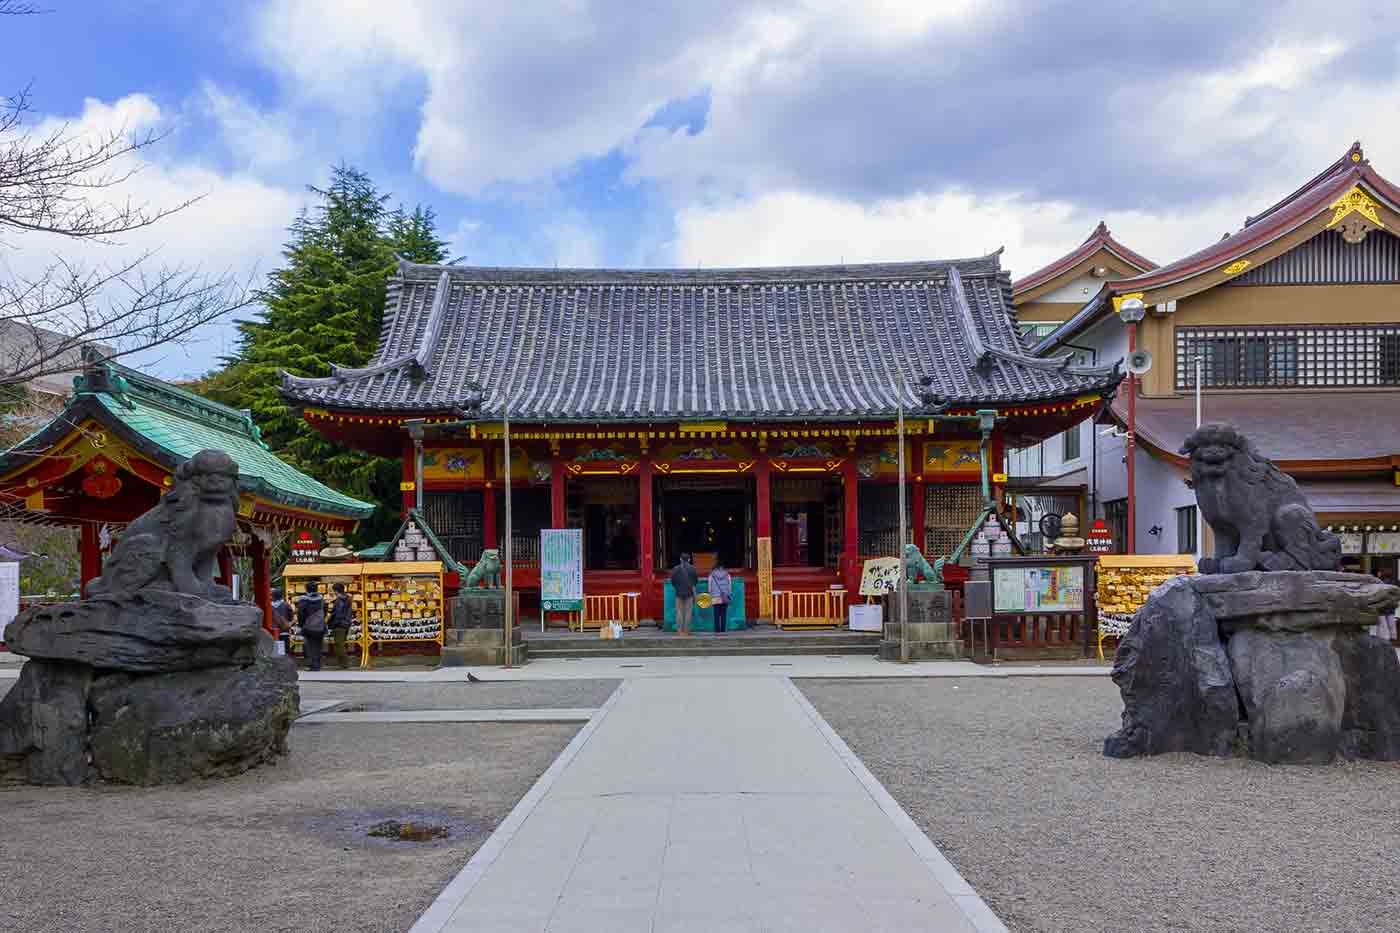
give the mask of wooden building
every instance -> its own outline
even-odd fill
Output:
[[[155,506],[172,484],[174,468],[202,449],[222,448],[239,464],[239,523],[240,534],[230,547],[246,552],[252,561],[255,593],[266,614],[269,603],[269,550],[273,535],[302,528],[349,533],[374,507],[338,493],[280,460],[263,444],[249,414],[219,404],[89,352],[70,398],[55,418],[0,456],[0,512],[9,520],[79,527],[82,587],[101,573],[104,540],[109,547],[128,523]],[[222,578],[232,575],[232,550],[226,550],[220,562]]]
[[[1059,354],[1073,346],[1104,347],[1098,362],[1110,362],[1126,350],[1125,327],[1114,314],[1115,299],[1138,295],[1149,309],[1137,332],[1138,344],[1154,356],[1153,368],[1143,377],[1135,411],[1140,447],[1136,549],[1141,552],[1189,552],[1205,546],[1178,448],[1195,424],[1195,391],[1199,363],[1203,420],[1238,424],[1262,452],[1295,477],[1324,522],[1343,534],[1349,565],[1377,569],[1393,565],[1400,546],[1400,227],[1400,189],[1375,171],[1358,143],[1293,192],[1249,218],[1239,230],[1187,256],[1163,266],[1109,279],[1103,288],[1036,345],[1036,353]],[[1122,467],[1115,451],[1098,461],[1105,511],[1114,519],[1127,502]],[[1120,427],[1127,423],[1126,394],[1118,396],[1110,412]]]
[[[512,441],[510,467],[517,588],[537,592],[539,530],[574,526],[584,531],[586,593],[639,592],[643,619],[659,615],[662,584],[681,551],[722,560],[748,580],[748,616],[758,617],[768,588],[856,588],[863,557],[897,552],[897,412],[902,402],[907,414],[906,461],[912,535],[932,556],[953,552],[981,511],[982,442],[975,413],[997,413],[985,455],[996,474],[1006,445],[1030,443],[1089,416],[1118,385],[1115,371],[1031,358],[1023,352],[1010,307],[1011,281],[995,255],[968,260],[851,266],[717,270],[531,270],[402,264],[390,286],[379,347],[368,367],[319,378],[285,377],[283,392],[331,440],[404,460],[404,508],[419,507],[454,557],[468,564],[502,539],[506,463],[502,437],[508,414]]]

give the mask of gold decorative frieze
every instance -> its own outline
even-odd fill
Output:
[[[1222,271],[1225,275],[1232,276],[1237,275],[1245,270],[1251,265],[1251,261],[1247,259],[1240,259],[1224,267]]]
[[[1327,226],[1327,230],[1336,227],[1346,241],[1353,244],[1361,242],[1370,230],[1385,227],[1378,215],[1377,209],[1379,205],[1359,186],[1355,186],[1330,205],[1333,215]]]

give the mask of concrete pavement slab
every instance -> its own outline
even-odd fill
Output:
[[[977,930],[974,907],[961,902],[966,883],[950,892],[934,871],[926,851],[914,846],[819,726],[819,719],[783,675],[730,674],[628,679],[562,756],[503,825],[506,835],[491,853],[484,847],[414,927],[415,933],[506,928],[521,930],[868,930]]]

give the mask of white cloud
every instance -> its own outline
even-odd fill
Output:
[[[11,236],[0,252],[0,263],[11,274],[34,275],[59,257],[91,267],[115,267],[149,251],[153,266],[179,266],[245,281],[265,273],[278,261],[287,226],[306,201],[304,193],[271,185],[244,171],[226,172],[167,156],[174,142],[172,137],[128,159],[127,166],[136,172],[119,187],[101,192],[99,197],[113,204],[128,202],[159,211],[198,198],[195,202],[148,227],[120,234],[112,244],[81,242],[53,235]],[[42,134],[62,126],[76,138],[95,138],[105,132],[164,129],[179,116],[165,114],[148,95],[133,94],[111,102],[88,99],[80,115],[45,117],[35,122],[34,133]],[[195,375],[212,367],[219,355],[233,348],[231,321],[207,326],[191,336],[195,342],[145,354],[139,361],[164,376]]]
[[[288,114],[262,111],[244,98],[223,88],[211,81],[204,81],[201,88],[204,109],[219,127],[221,138],[240,166],[254,171],[286,165],[295,161],[303,155],[303,149],[292,119]]]

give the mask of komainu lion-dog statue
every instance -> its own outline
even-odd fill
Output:
[[[230,599],[229,589],[214,583],[219,550],[235,534],[239,501],[237,463],[224,451],[212,449],[199,452],[174,470],[173,487],[156,506],[131,523],[121,537],[99,580],[89,585],[89,595],[126,593],[149,587],[214,599]]]
[[[1202,425],[1187,437],[1179,453],[1189,456],[1191,476],[1201,514],[1215,536],[1214,556],[1201,559],[1199,569],[1202,574],[1300,570],[1336,570],[1340,563],[1340,543],[1336,536],[1322,529],[1294,480],[1254,450],[1250,442],[1234,427],[1218,424]]]

